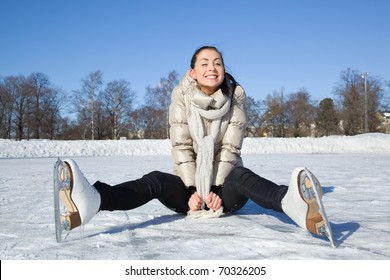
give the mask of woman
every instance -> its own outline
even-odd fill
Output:
[[[309,180],[310,172],[303,168],[297,168],[293,171],[289,186],[279,185],[259,176],[243,166],[240,154],[246,127],[245,91],[225,70],[223,57],[217,48],[206,46],[197,50],[192,57],[190,69],[173,91],[169,115],[172,152],[174,163],[174,175],[155,171],[145,175],[139,179],[112,186],[98,181],[91,187],[73,160],[67,159],[62,162],[58,179],[71,182],[69,187],[61,192],[61,199],[65,202],[69,214],[61,217],[70,230],[86,223],[99,211],[129,210],[140,206],[156,198],[167,207],[177,212],[189,214],[196,217],[203,216],[217,217],[225,212],[233,212],[241,208],[250,199],[262,207],[285,213],[301,227],[320,235],[324,234],[324,221],[312,192],[313,186],[321,190],[318,180],[313,176],[314,180]]]

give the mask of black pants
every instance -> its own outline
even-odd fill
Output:
[[[136,180],[130,181],[113,186],[98,181],[94,185],[101,195],[101,205],[100,210],[128,210],[136,208],[148,202],[153,199],[157,199],[164,205],[174,211],[181,213],[185,213],[189,210],[188,201],[193,192],[185,186],[180,177],[170,174],[157,171],[154,171]],[[287,186],[281,185],[280,186],[266,179],[261,177],[244,167],[236,167],[231,172],[226,179],[222,187],[213,189],[222,199],[223,206],[225,212],[233,212],[243,207],[249,198],[262,207],[282,212],[281,201],[287,191]]]

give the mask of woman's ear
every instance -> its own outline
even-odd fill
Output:
[[[196,75],[194,69],[190,69],[189,73],[191,78],[195,80],[196,80]]]

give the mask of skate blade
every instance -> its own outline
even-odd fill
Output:
[[[307,227],[309,231],[318,235],[322,236],[326,236],[329,240],[332,247],[336,247],[335,242],[333,237],[333,233],[331,228],[329,222],[322,200],[323,193],[321,184],[318,180],[309,170],[305,169],[305,177],[301,189],[305,188],[305,191],[301,190],[304,194],[303,198],[304,198],[307,203],[309,207],[307,218]]]
[[[54,196],[53,194],[54,202],[54,214],[56,239],[58,243],[62,241],[62,233],[64,229],[64,225],[61,222],[61,210],[63,207],[59,198],[59,193],[60,191],[63,187],[63,183],[62,183],[60,170],[63,163],[59,158],[54,165],[53,174],[53,180]]]

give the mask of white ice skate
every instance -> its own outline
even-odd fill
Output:
[[[313,233],[322,236],[327,236],[332,247],[335,247],[332,231],[322,201],[322,197],[323,193],[321,184],[318,180],[310,171],[305,168],[295,168],[292,174],[288,190],[285,196],[282,200],[282,207],[284,212],[295,222],[301,227],[308,230]]]
[[[57,241],[61,242],[62,230],[71,230],[90,221],[94,215],[98,212],[101,201],[100,195],[96,189],[92,186],[89,183],[73,160],[69,159],[62,160],[58,159],[54,167],[54,195],[55,213],[56,235]]]

